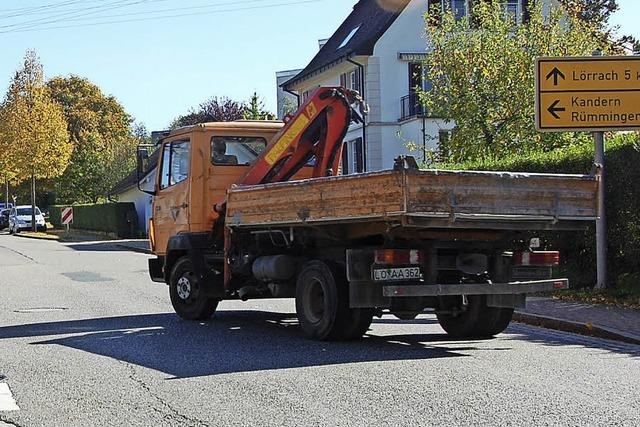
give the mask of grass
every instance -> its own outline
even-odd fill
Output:
[[[576,301],[594,304],[599,304],[624,308],[627,308],[640,310],[640,290],[631,288],[613,289],[602,289],[604,290],[584,288],[585,289],[572,289],[556,291],[552,293],[553,298],[566,301]]]

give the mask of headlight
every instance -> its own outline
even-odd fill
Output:
[[[26,222],[24,220],[18,219],[17,222],[20,225],[26,225]]]

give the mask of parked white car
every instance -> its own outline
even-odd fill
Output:
[[[32,222],[32,207],[28,205],[24,205],[22,206],[17,206],[11,209],[9,216],[9,230],[10,234],[18,233],[22,230],[32,230],[31,220]],[[44,216],[37,206],[35,209],[35,217],[37,229],[39,231],[46,231],[47,228]]]

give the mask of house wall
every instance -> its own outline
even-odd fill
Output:
[[[137,187],[133,187],[118,195],[118,201],[123,202],[134,202],[138,218],[138,228],[148,234],[148,221],[151,210],[152,196],[139,191]]]
[[[139,190],[137,186],[133,186],[123,192],[116,195],[119,202],[131,202],[135,204],[138,220],[138,224],[139,230],[144,231],[145,235],[148,235],[148,231],[149,221],[152,217],[152,196]],[[154,190],[156,177],[157,169],[153,169],[141,182],[140,184],[142,188],[150,191]]]

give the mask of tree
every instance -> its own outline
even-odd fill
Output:
[[[275,120],[275,115],[265,110],[264,104],[260,99],[256,92],[254,92],[249,102],[244,109],[243,118],[246,120]]]
[[[125,176],[134,167],[136,142],[132,127],[133,119],[113,96],[107,96],[94,84],[85,78],[73,75],[65,77],[57,77],[50,80],[47,85],[53,96],[63,107],[68,126],[70,142],[74,148],[70,164],[65,172],[55,183],[57,200],[67,203],[76,202],[88,202],[95,203],[106,197],[110,189]]]
[[[32,226],[36,231],[35,214],[35,188],[37,179],[50,179],[61,175],[67,167],[72,151],[67,132],[67,125],[61,106],[53,100],[48,89],[45,85],[43,70],[35,51],[27,51],[22,68],[17,71],[12,79],[6,96],[0,110],[0,125],[2,129],[2,151],[8,150],[12,172],[18,181],[31,180]]]
[[[184,126],[194,125],[200,123],[211,122],[232,121],[244,118],[245,105],[241,103],[232,100],[226,97],[213,97],[208,100],[200,104],[196,110],[192,109],[187,115],[177,117],[171,124],[169,128],[174,129]]]
[[[538,56],[550,56],[591,55],[595,48],[603,48],[593,36],[592,25],[555,10],[545,17],[540,5],[533,6],[528,21],[520,24],[505,12],[500,0],[491,0],[475,5],[471,18],[456,20],[451,11],[434,18],[438,12],[433,8],[425,16],[427,39],[432,50],[425,63],[426,77],[432,84],[432,89],[421,93],[420,98],[432,115],[454,120],[457,126],[448,141],[440,147],[446,160],[454,162],[501,157],[510,154],[531,151],[545,151],[570,144],[576,140],[573,134],[539,134],[534,128],[534,63]]]
[[[591,24],[594,36],[598,38],[603,44],[609,44],[615,52],[621,52],[624,45],[637,43],[634,37],[626,35],[618,38],[615,34],[619,28],[609,26],[609,20],[612,14],[620,9],[617,0],[559,0],[565,9],[574,17]]]

